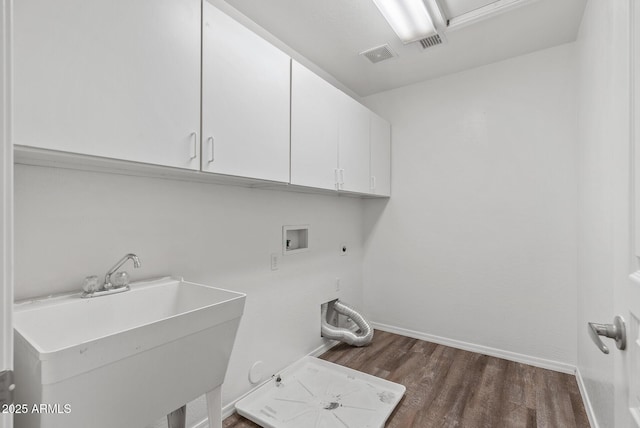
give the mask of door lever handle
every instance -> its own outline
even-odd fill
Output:
[[[590,336],[593,341],[604,354],[609,354],[609,349],[602,341],[599,336],[602,336],[614,339],[618,349],[623,350],[626,348],[626,330],[623,318],[615,315],[613,324],[602,324],[590,322],[588,324],[589,329],[588,330]]]

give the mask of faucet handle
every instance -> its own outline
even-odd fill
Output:
[[[114,288],[118,288],[126,286],[129,284],[129,274],[125,271],[121,271],[112,275],[111,279],[111,283],[113,287]]]
[[[92,293],[99,290],[100,288],[100,284],[97,276],[95,275],[90,275],[92,276],[88,276],[84,279],[82,288],[85,293]]]

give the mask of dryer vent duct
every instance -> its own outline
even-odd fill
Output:
[[[359,347],[368,345],[372,341],[374,332],[372,328],[364,317],[359,313],[349,306],[337,300],[332,301],[322,304],[321,309],[321,333],[323,337],[344,342],[350,345]],[[355,333],[349,329],[337,327],[329,323],[327,317],[328,312],[336,312],[346,316],[353,320],[359,328]]]

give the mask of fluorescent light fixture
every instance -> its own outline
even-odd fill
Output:
[[[417,41],[437,34],[436,29],[424,3],[423,0],[373,0],[377,7],[401,40],[405,44]]]
[[[497,0],[482,7],[452,18],[448,21],[448,30],[455,30],[498,15],[534,2],[538,0]]]

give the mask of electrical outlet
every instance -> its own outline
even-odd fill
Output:
[[[274,271],[279,269],[279,259],[278,254],[274,253],[272,254],[271,255],[271,270]]]

